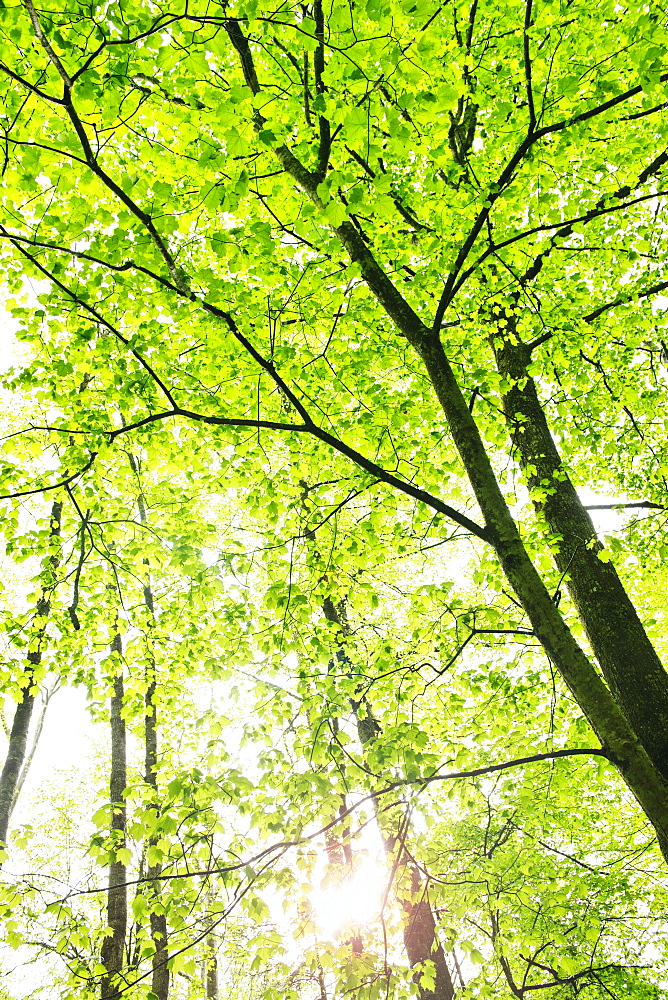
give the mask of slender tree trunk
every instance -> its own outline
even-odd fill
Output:
[[[149,916],[152,941],[155,949],[152,958],[152,992],[158,1000],[168,1000],[170,988],[170,971],[168,966],[167,931],[167,917],[160,899],[161,895],[160,876],[163,868],[159,861],[153,864],[149,861],[146,875],[148,884],[147,895],[149,899]],[[158,730],[156,696],[157,684],[155,659],[151,650],[148,657],[147,674],[147,688],[145,698],[145,781],[155,791],[153,806],[159,813],[159,800],[157,780],[158,760]],[[144,601],[148,616],[148,628],[152,628],[155,618],[155,606],[148,571],[143,591]],[[140,491],[138,498],[138,510],[141,524],[146,524],[147,518],[143,495]],[[131,453],[128,461],[139,483],[139,465]],[[150,857],[150,851],[157,846],[159,837],[150,837],[147,843],[147,857]]]
[[[60,540],[62,503],[56,502],[52,505],[49,540],[55,550],[50,557],[41,595],[36,608],[36,625],[35,634],[31,640],[23,677],[24,683],[22,697],[16,708],[10,733],[7,754],[0,778],[0,846],[6,845],[10,816],[18,794],[18,782],[25,762],[29,729],[35,701],[34,680],[36,669],[41,663],[47,637],[46,628],[51,609],[51,596],[56,585],[55,574],[60,563]]]
[[[42,692],[42,707],[35,728],[30,748],[26,755],[25,759],[18,778],[10,810],[10,818],[15,807],[28,774],[40,740],[44,725],[46,713],[51,699],[60,686],[60,679],[56,680],[50,689]]]
[[[217,943],[215,933],[211,926],[205,940],[206,949],[205,953],[203,975],[205,994],[207,1000],[219,1000],[218,970],[217,949]],[[209,918],[211,923],[213,923],[213,918]],[[208,905],[210,905],[210,896]]]
[[[217,961],[215,945],[215,941],[210,941],[207,937],[207,949],[209,953],[206,960],[207,964],[206,969],[206,978],[205,987],[207,1000],[218,1000],[219,996],[218,983]]]
[[[554,558],[581,619],[591,646],[614,696],[655,766],[668,782],[668,676],[613,565],[600,559],[602,548],[592,522],[564,468],[533,380],[526,371],[532,357],[529,348],[518,341],[511,328],[508,335],[493,338],[499,372],[512,384],[504,398],[504,409],[521,465],[526,474],[535,507],[543,515],[551,533],[560,539],[553,549]]]
[[[152,991],[159,1000],[167,1000],[169,995],[170,973],[168,966],[167,933],[167,921],[163,906],[160,902],[160,876],[163,868],[159,862],[154,864],[149,863],[147,871],[151,935],[155,950],[152,957]],[[155,697],[156,690],[155,666],[153,662],[149,668],[152,672],[145,699],[145,780],[155,791],[154,807],[158,810],[157,769],[158,758],[157,745],[157,723]],[[147,609],[153,616],[153,600],[150,587],[146,586],[144,592]],[[158,837],[151,837],[147,845],[148,851],[157,844]],[[159,912],[155,911],[156,904]]]
[[[406,917],[403,935],[409,963],[412,969],[426,962],[433,962],[435,967],[435,980],[433,990],[422,986],[417,975],[420,1000],[453,1000],[455,991],[443,948],[438,939],[435,920],[428,895],[428,887],[424,885],[420,870],[406,858],[410,870],[411,888],[410,898],[399,900]],[[363,750],[383,732],[366,701],[352,703],[360,742]],[[322,606],[327,620],[337,625],[340,630],[340,643],[344,642],[350,631],[344,610],[326,598]],[[378,823],[386,852],[390,854],[394,848],[393,839],[388,836]]]
[[[115,635],[111,649],[117,656],[114,666],[117,672],[113,682],[113,691],[110,707],[111,746],[110,798],[112,812],[110,829],[114,851],[126,847],[126,808],[124,794],[127,783],[126,744],[126,728],[122,713],[124,698],[124,688],[122,668],[122,645],[120,635]],[[101,960],[107,971],[101,982],[101,1000],[112,1000],[122,995],[116,976],[123,969],[127,923],[127,879],[126,866],[121,860],[113,860],[109,867],[107,903],[107,923],[112,933],[104,939],[101,950]]]
[[[343,824],[338,833],[335,826],[325,832],[325,841],[327,861],[326,875],[321,885],[344,885],[352,877],[354,860],[352,847],[350,841],[350,830],[348,822]],[[353,954],[361,954],[363,950],[363,937],[357,930],[345,943],[350,945]],[[344,818],[347,812],[347,805],[346,794],[341,794],[340,799],[339,814]],[[335,717],[332,721],[335,725],[335,731],[338,731],[338,721]],[[336,816],[331,815],[324,820],[330,823]]]

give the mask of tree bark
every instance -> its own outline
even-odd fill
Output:
[[[668,861],[668,786],[618,704],[572,635],[528,555],[501,491],[484,444],[446,356],[439,336],[426,334],[413,342],[422,358],[448,422],[450,430],[485,520],[487,532],[505,573],[530,621],[535,634],[571,691],[601,743],[655,829],[664,855]]]
[[[203,975],[205,994],[207,1000],[219,1000],[218,968],[216,935],[211,927],[205,939],[206,951],[205,953]],[[212,924],[214,919],[209,918]]]
[[[668,785],[621,709],[572,635],[550,597],[522,542],[517,526],[507,506],[473,416],[470,412],[443,347],[438,330],[429,330],[392,282],[352,223],[346,221],[333,229],[352,262],[358,264],[363,279],[389,318],[422,360],[447,421],[454,442],[484,518],[487,538],[495,550],[504,572],[527,615],[538,639],[562,676],[609,756],[655,829],[664,855],[668,861]],[[284,169],[317,207],[324,207],[317,190],[317,179],[284,144],[274,150],[275,154]],[[233,27],[226,25],[231,40],[239,55],[246,82],[254,94],[260,89],[248,43],[236,21]]]
[[[126,726],[122,713],[124,697],[124,687],[122,669],[122,645],[120,635],[115,635],[110,649],[118,655],[113,666],[117,672],[113,682],[113,691],[110,706],[111,750],[110,788],[111,816],[110,831],[114,853],[126,846],[126,808],[124,794],[127,783],[126,744]],[[101,1000],[112,1000],[122,995],[116,977],[123,967],[127,926],[127,877],[126,866],[122,861],[114,859],[109,866],[107,902],[107,924],[112,933],[105,937],[101,949],[101,960],[107,971],[101,982]]]
[[[170,988],[170,971],[168,966],[167,931],[167,918],[160,900],[161,892],[160,877],[163,865],[157,862],[147,866],[147,890],[151,936],[155,951],[152,956],[152,991],[159,1000],[168,1000]],[[159,800],[157,780],[158,760],[158,730],[156,696],[157,687],[156,666],[152,651],[150,651],[146,670],[145,719],[144,729],[145,747],[145,781],[154,791],[153,808],[159,813]],[[152,628],[155,618],[155,607],[148,569],[143,593],[148,619],[148,629]],[[147,524],[146,507],[141,490],[137,502],[140,523]],[[134,456],[129,454],[129,462],[141,488],[139,466]],[[147,852],[158,843],[159,837],[149,837],[146,844]]]
[[[147,875],[149,882],[149,900],[151,937],[155,948],[152,958],[152,991],[159,1000],[167,1000],[169,995],[170,973],[167,962],[169,957],[167,947],[167,918],[161,903],[159,906],[160,912],[155,912],[152,905],[161,901],[160,876],[163,868],[159,862],[148,866]],[[155,807],[158,808],[156,771],[157,765],[157,736],[155,696],[157,680],[153,679],[146,692],[146,718],[145,727],[146,749],[146,770],[145,779],[156,791]],[[150,837],[146,845],[149,849],[157,844],[158,838]]]
[[[170,984],[170,973],[168,965],[167,934],[167,920],[164,908],[160,903],[160,876],[163,868],[160,863],[148,864],[147,871],[151,936],[155,950],[152,957],[152,991],[159,1000],[168,1000]],[[157,684],[154,660],[151,656],[149,681],[145,697],[145,781],[155,792],[154,807],[157,811],[159,807],[157,779],[158,753],[157,732],[157,712],[155,700]],[[153,594],[148,584],[143,588],[146,607],[152,620],[154,613]],[[155,846],[160,838],[150,837],[147,843],[148,850]],[[157,902],[160,912],[155,912],[153,907]]]
[[[60,685],[59,679],[56,680],[51,688],[42,692],[42,706],[35,727],[29,751],[26,752],[25,759],[20,771],[10,809],[10,819],[19,797],[24,784],[27,777],[39,743],[43,729],[47,710],[51,699],[58,689]]]
[[[445,352],[438,332],[429,331],[395,288],[356,233],[339,227],[336,231],[353,260],[360,264],[363,278],[389,316],[421,358],[448,423],[449,429],[484,519],[486,535],[496,553],[505,574],[527,615],[536,636],[566,683],[607,753],[655,829],[664,856],[668,861],[668,784],[610,691],[574,638],[556,607],[529,556],[504,498],[474,418],[470,412]],[[309,182],[296,171],[292,175],[310,195]]]
[[[528,346],[519,342],[511,329],[506,333],[492,339],[499,371],[511,384],[504,397],[504,409],[521,466],[526,474],[535,508],[543,515],[551,533],[560,539],[552,548],[555,561],[577,610],[596,658],[615,698],[655,766],[668,782],[668,676],[613,565],[599,557],[603,547],[598,539],[591,519],[565,470],[532,379],[526,371],[532,357]]]
[[[438,940],[434,915],[420,872],[414,864],[410,868],[412,897],[410,901],[402,901],[402,906],[408,918],[408,922],[404,932],[404,941],[411,968],[430,960],[435,964],[435,980],[433,989],[428,989],[417,983],[422,1000],[451,1000],[456,994],[442,944]]]
[[[218,984],[217,961],[214,946],[209,943],[207,938],[207,946],[210,953],[206,960],[207,964],[206,969],[206,978],[205,987],[207,1000],[218,1000],[219,996]]]
[[[56,585],[55,574],[60,562],[60,540],[62,503],[54,502],[51,511],[49,542],[57,547],[57,551],[51,554],[41,595],[36,607],[37,626],[35,635],[30,644],[33,648],[28,652],[23,677],[25,681],[22,697],[16,708],[10,733],[7,753],[0,780],[0,848],[6,845],[10,818],[17,796],[19,778],[25,761],[29,729],[35,701],[34,678],[36,669],[41,663],[47,637],[46,628],[51,609],[51,597]]]

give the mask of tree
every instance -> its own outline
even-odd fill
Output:
[[[51,551],[47,557],[46,573],[40,597],[37,603],[32,634],[29,639],[26,667],[20,681],[20,694],[9,733],[6,757],[0,780],[0,836],[2,843],[6,842],[10,818],[20,786],[22,773],[29,764],[28,745],[28,734],[34,706],[38,680],[37,674],[42,662],[43,647],[46,639],[46,628],[51,608],[51,595],[56,584],[55,576],[59,567],[59,551],[62,505],[56,500],[51,509],[49,537]]]
[[[1,238],[8,282],[20,296],[27,280],[40,279],[39,307],[14,305],[34,354],[10,385],[35,402],[30,424],[4,444],[7,501],[53,491],[87,532],[92,508],[105,550],[139,494],[120,470],[124,447],[162,477],[154,503],[189,511],[188,531],[150,549],[123,539],[125,585],[171,548],[202,582],[198,607],[205,607],[204,537],[188,533],[206,519],[194,496],[224,497],[244,511],[245,528],[229,530],[228,569],[265,594],[270,618],[249,599],[208,598],[218,634],[235,626],[237,649],[279,657],[289,636],[302,658],[299,695],[308,712],[335,718],[372,698],[367,683],[400,706],[411,641],[441,678],[471,648],[505,639],[507,697],[521,697],[512,664],[534,640],[543,650],[538,685],[554,667],[590,726],[585,743],[516,754],[520,760],[583,754],[610,762],[637,800],[668,858],[668,683],[644,567],[666,555],[661,533],[667,462],[662,397],[666,372],[660,293],[668,288],[661,252],[662,172],[666,162],[665,15],[657,5],[473,3],[462,7],[388,0],[262,8],[255,1],[177,8],[118,5],[47,11],[26,3],[2,9],[2,69],[7,87]],[[399,615],[413,639],[376,621],[389,649],[374,648],[376,679],[367,679],[364,649],[346,651],[352,668],[305,686],[309,646],[328,663],[337,647],[336,625],[322,618],[323,601],[350,603],[353,639],[371,615],[358,593],[371,571],[403,594],[397,606],[373,595],[384,617]],[[476,588],[453,598],[431,563],[421,566],[420,588],[382,562],[411,554],[405,541],[421,534],[456,551],[450,574],[472,559]],[[603,546],[581,497],[583,485],[598,483],[653,512],[650,522]],[[396,781],[437,780],[428,754]],[[383,725],[376,765],[389,745],[407,761],[402,736]],[[576,987],[578,973],[551,967],[555,987]],[[509,963],[503,970],[510,992],[533,987],[529,971],[521,988]],[[434,704],[427,699],[424,730],[435,740]],[[442,617],[453,620],[442,643],[430,630]],[[542,714],[553,693],[547,687],[533,696]],[[48,476],[31,454],[55,456]],[[240,626],[252,607],[254,639]],[[76,579],[88,572],[83,547]]]

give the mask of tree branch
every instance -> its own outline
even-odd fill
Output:
[[[91,452],[90,460],[81,469],[59,482],[51,485],[29,490],[21,491],[0,495],[0,500],[8,499],[12,499],[24,496],[35,495],[63,488],[85,474],[93,465],[97,456],[97,452]]]
[[[439,331],[446,310],[461,285],[457,278],[481,230],[487,221],[495,202],[514,179],[516,171],[533,145],[545,137],[600,115],[642,93],[642,86],[636,86],[594,108],[573,117],[544,127],[528,134],[522,141],[500,174],[496,183],[490,186],[487,198],[487,204],[480,211],[473,224],[447,277],[435,314],[432,329],[435,334]],[[668,80],[668,72],[660,77],[661,82]]]

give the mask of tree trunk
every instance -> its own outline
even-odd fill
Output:
[[[31,641],[23,677],[25,681],[21,700],[17,705],[10,733],[7,754],[0,780],[0,847],[6,846],[10,816],[17,797],[19,778],[25,761],[29,729],[35,701],[34,684],[35,670],[41,663],[46,641],[46,628],[51,609],[51,596],[56,585],[55,574],[60,562],[60,539],[62,504],[56,501],[52,506],[49,539],[51,544],[57,546],[57,551],[51,554],[41,596],[36,607],[36,632]]]
[[[529,557],[503,496],[475,422],[467,406],[438,336],[424,335],[416,344],[448,421],[449,427],[484,517],[490,541],[538,639],[571,691],[608,754],[654,827],[664,855],[668,861],[668,786],[609,690],[572,635]]]
[[[42,706],[35,727],[30,749],[26,754],[25,759],[20,771],[10,809],[10,819],[19,797],[28,774],[38,746],[44,726],[45,718],[51,698],[59,688],[60,682],[58,677],[52,687],[48,690],[42,691]]]
[[[208,1000],[219,1000],[218,973],[217,948],[216,937],[212,928],[207,935],[206,940],[206,950],[204,962],[204,981],[205,995]]]
[[[485,535],[495,551],[507,578],[529,618],[534,632],[565,681],[606,751],[655,829],[664,855],[668,861],[668,786],[618,704],[570,632],[531,561],[503,496],[484,445],[443,348],[439,330],[428,329],[388,276],[352,222],[346,220],[332,229],[354,264],[359,265],[361,276],[389,318],[422,360],[444,413],[452,436],[485,521]],[[284,144],[273,150],[282,167],[317,207],[324,208],[318,191],[318,176],[306,168]],[[224,25],[238,54],[247,85],[255,95],[260,89],[250,48],[238,22],[229,21]],[[260,115],[255,123],[257,129],[262,127]]]
[[[112,643],[112,651],[118,655],[113,665],[117,672],[113,682],[113,693],[110,706],[111,752],[110,797],[112,811],[110,831],[114,852],[126,847],[126,811],[124,792],[127,785],[126,746],[126,728],[122,713],[124,697],[124,687],[122,669],[122,647],[120,635],[116,635]],[[109,867],[107,903],[107,923],[112,933],[104,939],[101,950],[101,960],[107,971],[101,982],[101,1000],[113,1000],[121,995],[121,987],[115,976],[123,969],[127,920],[127,882],[126,866],[121,860],[113,860]]]
[[[403,933],[405,946],[410,966],[414,968],[427,962],[433,962],[435,967],[435,980],[433,990],[421,985],[419,971],[416,977],[420,1000],[453,1000],[455,991],[443,948],[438,939],[435,920],[428,896],[428,887],[424,885],[420,870],[408,859],[401,859],[402,864],[406,860],[410,867],[411,895],[409,899],[401,899],[400,904],[407,918]],[[372,712],[368,702],[352,702],[359,739],[363,749],[383,732]],[[351,633],[343,608],[335,606],[331,599],[326,598],[323,607],[326,619],[339,627],[341,643]],[[380,821],[379,826],[386,852],[391,855],[393,848],[393,840],[382,828]],[[359,712],[360,706],[364,709],[364,715]]]
[[[167,916],[160,902],[161,890],[160,877],[163,865],[158,862],[147,866],[147,895],[149,902],[149,917],[152,941],[155,949],[152,958],[152,991],[158,1000],[168,1000],[170,987],[170,971],[168,966],[167,931]],[[158,755],[156,690],[157,684],[155,659],[151,650],[148,656],[144,735],[145,739],[145,781],[155,792],[153,807],[159,813],[159,801],[157,781]],[[148,617],[148,628],[152,628],[155,618],[155,606],[148,571],[143,591],[144,601]],[[129,462],[140,486],[140,491],[137,502],[140,522],[145,525],[147,521],[145,504],[141,489],[139,466],[134,456],[129,454]],[[147,842],[147,854],[158,844],[159,837],[150,837]]]
[[[152,991],[159,1000],[168,1000],[170,983],[170,973],[167,962],[169,957],[167,947],[167,919],[163,908],[160,904],[160,877],[163,866],[159,862],[148,865],[147,873],[151,935],[155,950],[152,957]],[[154,809],[159,810],[157,782],[158,753],[157,748],[157,714],[155,701],[156,685],[155,663],[151,657],[149,682],[145,697],[145,782],[155,790]],[[148,583],[144,588],[145,603],[152,620],[154,613],[153,595]],[[150,837],[147,844],[148,851],[155,846],[159,838]],[[155,912],[153,907],[157,902],[160,912]]]
[[[512,337],[500,336],[493,341],[499,372],[512,383],[504,398],[504,409],[521,465],[526,474],[535,507],[543,515],[551,533],[560,538],[552,551],[598,662],[615,698],[655,766],[668,782],[668,676],[612,563],[602,561],[599,555],[603,547],[598,539],[592,522],[564,468],[533,381],[527,371],[531,356],[529,348]]]
[[[170,973],[167,962],[169,957],[167,947],[167,919],[160,902],[160,877],[163,866],[159,863],[149,864],[147,871],[151,936],[155,949],[152,959],[152,991],[159,1000],[167,1000],[169,995]],[[146,768],[145,779],[156,791],[155,809],[158,808],[156,773],[157,767],[157,744],[155,696],[156,682],[155,677],[149,685],[146,694],[146,714],[145,729],[146,751]],[[153,837],[148,840],[147,846],[149,850],[157,844],[158,838]],[[152,906],[158,902],[160,912],[155,912]]]
[[[218,985],[217,960],[214,949],[209,945],[210,954],[207,959],[206,978],[205,988],[207,1000],[218,1000],[219,996]]]
[[[438,940],[434,915],[420,872],[415,865],[411,865],[411,879],[412,901],[402,901],[402,906],[409,920],[404,931],[405,945],[411,968],[430,959],[435,965],[435,980],[433,989],[425,988],[418,983],[421,1000],[452,1000],[455,994],[455,989],[442,945]]]
[[[607,753],[655,829],[664,856],[668,859],[668,785],[618,703],[574,638],[556,607],[529,556],[504,498],[477,426],[463,396],[438,334],[428,330],[392,284],[358,236],[344,225],[336,231],[353,260],[360,264],[363,277],[387,313],[421,358],[447,420],[450,431],[485,521],[485,532],[498,557],[504,572],[528,617],[534,633],[566,683]],[[299,176],[294,177],[308,192],[310,183]]]

